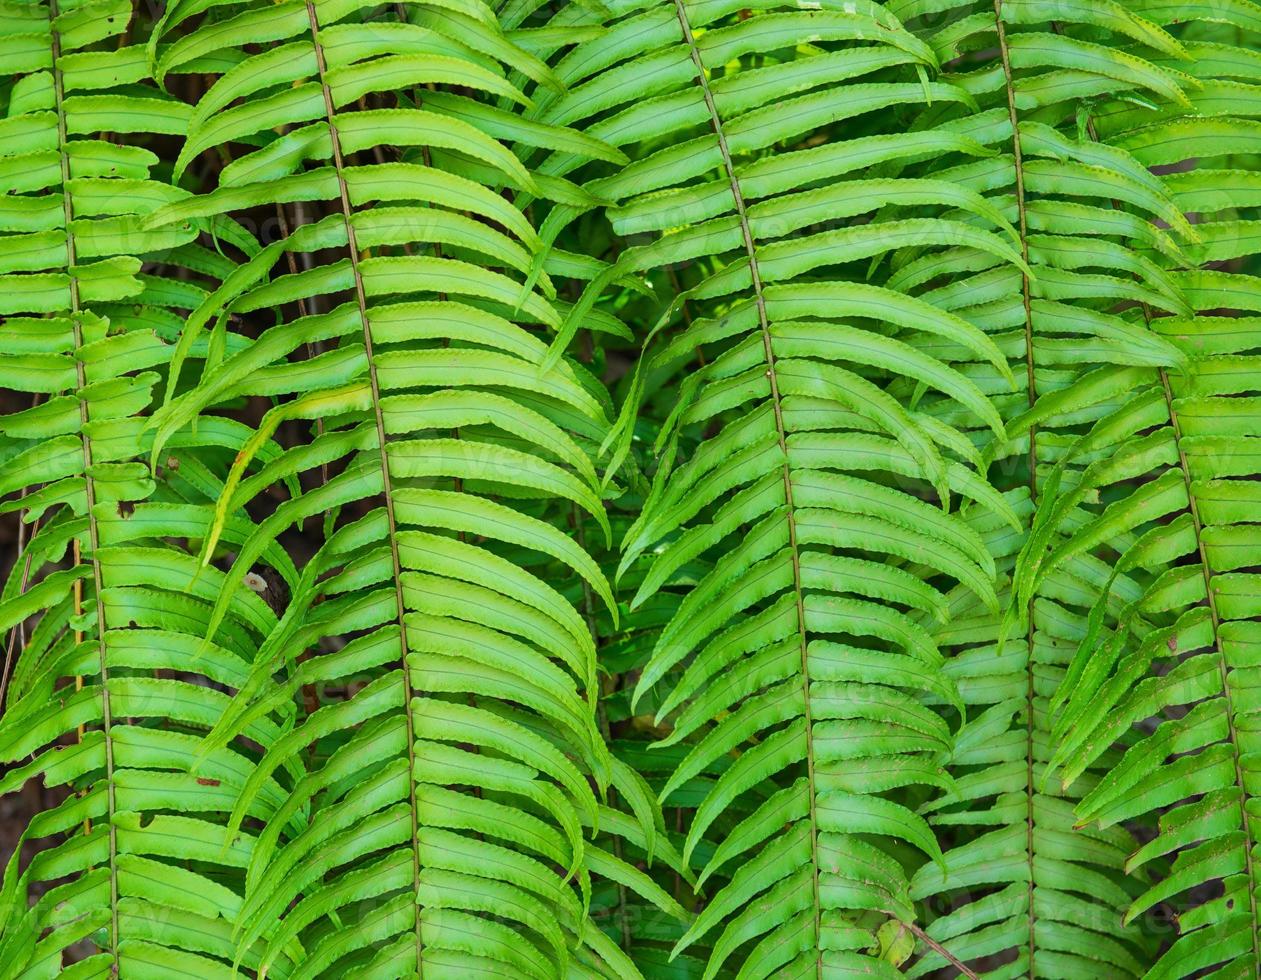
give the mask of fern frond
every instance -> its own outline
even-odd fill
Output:
[[[19,846],[4,875],[0,948],[4,977],[60,972],[71,947],[86,939],[96,950],[72,968],[85,976],[177,969],[211,976],[236,954],[231,926],[241,902],[233,888],[247,859],[253,835],[228,836],[223,824],[249,768],[242,754],[226,749],[212,753],[198,775],[192,770],[204,733],[217,722],[228,699],[215,685],[237,686],[276,615],[253,591],[233,597],[218,644],[196,655],[223,572],[203,568],[173,541],[206,536],[225,468],[215,459],[241,448],[249,430],[226,419],[199,433],[176,429],[161,465],[153,473],[143,464],[151,443],[143,418],[160,392],[160,376],[186,312],[214,287],[222,267],[198,242],[201,222],[145,231],[142,218],[156,208],[188,195],[153,174],[160,159],[143,144],[184,131],[189,111],[150,84],[142,50],[119,42],[133,13],[128,3],[107,2],[60,7],[55,1],[5,8],[6,66],[13,73],[3,153],[5,268],[0,283],[6,320],[0,336],[5,388],[31,396],[32,407],[0,418],[5,454],[4,510],[22,512],[33,533],[4,586],[0,626],[19,643],[6,662],[0,756],[8,767],[0,791],[9,792],[39,778],[61,801],[33,818],[22,839],[45,845],[24,868]],[[232,515],[224,539],[237,544],[252,531],[247,518]],[[292,581],[293,563],[274,547],[260,558]],[[277,720],[262,715],[250,729],[256,737],[275,737]],[[224,225],[224,236],[248,247],[251,241],[240,227]],[[266,787],[259,810],[278,803],[274,781]],[[204,340],[189,351],[199,361],[214,355]]]
[[[1046,502],[1043,532],[1030,542],[1025,590],[1031,594],[1059,568],[1090,554],[1107,554],[1113,572],[1089,607],[1089,620],[1056,706],[1057,762],[1067,785],[1120,739],[1126,754],[1089,790],[1078,807],[1078,820],[1106,827],[1159,813],[1157,834],[1127,858],[1126,869],[1152,878],[1125,914],[1128,921],[1213,880],[1224,892],[1178,918],[1182,935],[1146,974],[1150,977],[1186,977],[1212,968],[1216,975],[1246,975],[1258,970],[1256,844],[1252,818],[1251,711],[1245,690],[1252,631],[1254,554],[1246,505],[1255,474],[1250,413],[1256,382],[1242,370],[1257,345],[1251,322],[1258,310],[1256,278],[1214,267],[1253,254],[1247,199],[1204,194],[1207,186],[1229,178],[1229,156],[1246,147],[1251,121],[1234,115],[1249,60],[1244,50],[1217,40],[1255,23],[1260,7],[1244,4],[1194,17],[1186,30],[1193,88],[1189,104],[1161,103],[1154,120],[1115,104],[1100,111],[1098,129],[1150,167],[1183,164],[1186,172],[1166,178],[1179,207],[1205,217],[1190,253],[1209,266],[1174,277],[1195,315],[1153,316],[1149,327],[1185,353],[1184,368],[1129,371],[1112,392],[1122,398],[1068,451],[1057,472],[1058,495]],[[1163,26],[1183,19],[1157,4],[1148,13]],[[1224,17],[1233,27],[1224,33],[1211,26]]]
[[[231,472],[220,513],[237,512],[277,480],[326,467],[332,475],[277,507],[240,551],[218,606],[223,611],[253,559],[290,527],[316,516],[334,530],[305,569],[288,611],[210,744],[231,741],[252,718],[313,685],[347,686],[349,697],[316,709],[263,747],[263,754],[235,809],[233,827],[248,817],[257,792],[285,764],[303,767],[282,812],[264,827],[248,868],[239,942],[265,944],[264,969],[295,940],[308,952],[296,976],[343,971],[554,976],[568,969],[634,977],[634,964],[586,918],[592,872],[653,892],[638,871],[583,841],[601,820],[592,786],[622,782],[595,725],[595,649],[588,622],[552,582],[572,574],[615,614],[612,592],[597,562],[549,518],[576,506],[609,531],[591,454],[607,429],[611,403],[597,381],[574,360],[547,361],[546,331],[562,325],[551,274],[573,270],[544,261],[539,236],[513,195],[585,202],[587,195],[566,181],[535,176],[502,140],[539,139],[616,158],[610,147],[555,126],[527,125],[489,100],[530,103],[513,71],[555,85],[548,67],[504,35],[490,9],[479,4],[413,4],[406,18],[370,19],[368,3],[240,4],[192,30],[160,54],[159,71],[174,71],[228,37],[279,46],[243,57],[213,85],[194,114],[180,168],[205,148],[246,144],[210,193],[167,207],[152,224],[302,203],[328,212],[242,262],[191,319],[185,343],[204,325],[274,307],[281,321],[167,404],[154,422],[162,435],[257,387],[280,398]],[[251,455],[282,424],[310,424],[314,435],[249,475]],[[312,359],[289,359],[305,344],[328,345]]]
[[[905,76],[905,66],[937,69],[931,50],[876,5],[826,4],[813,12],[763,4],[679,4],[673,9],[630,6],[597,38],[558,60],[555,72],[572,90],[535,110],[547,122],[573,124],[627,150],[631,164],[583,186],[617,205],[608,212],[616,231],[654,236],[624,252],[574,309],[582,311],[614,277],[701,259],[661,320],[685,313],[686,327],[649,353],[643,376],[660,381],[704,348],[704,365],[684,378],[658,439],[659,465],[645,507],[623,540],[622,574],[652,553],[631,608],[651,600],[687,569],[684,591],[641,676],[634,702],[657,686],[656,719],[674,718],[667,745],[689,740],[690,750],[662,789],[663,801],[722,761],[692,820],[683,855],[711,850],[699,883],[716,876],[723,882],[675,952],[711,934],[707,978],[734,960],[742,977],[893,969],[861,954],[881,946],[874,934],[886,916],[914,921],[905,867],[941,857],[936,838],[907,802],[944,781],[940,768],[952,741],[946,721],[921,701],[925,688],[957,702],[936,647],[913,613],[946,611],[942,585],[961,583],[996,610],[993,561],[980,538],[955,514],[936,509],[917,495],[960,496],[1015,520],[1005,502],[976,471],[973,446],[953,425],[926,418],[898,386],[907,382],[940,392],[972,420],[1001,434],[1002,422],[985,394],[932,346],[950,345],[1010,378],[1002,352],[974,324],[902,291],[863,282],[853,266],[898,248],[968,246],[1020,269],[1011,227],[982,197],[937,180],[883,178],[878,166],[905,153],[945,148],[986,155],[976,140],[947,133],[894,133],[868,123],[860,138],[845,139],[845,120],[928,99],[973,104],[963,89]],[[933,208],[936,216],[841,224],[884,203]],[[540,166],[565,173],[574,163],[557,154]],[[573,6],[556,15],[555,24],[582,22]],[[976,225],[944,216],[950,207],[964,208]],[[732,59],[755,53],[761,63],[746,70]],[[829,44],[796,50],[803,33]]]
[[[1027,271],[1004,266],[970,248],[939,255],[909,253],[894,263],[894,281],[987,329],[1009,357],[1023,391],[995,396],[1007,426],[1007,440],[995,443],[978,431],[992,477],[1023,508],[1022,533],[1032,529],[1028,500],[1041,498],[1051,465],[1099,409],[1090,397],[1118,374],[1117,364],[1175,365],[1182,355],[1148,330],[1133,304],[1179,313],[1188,309],[1175,279],[1161,266],[1189,262],[1187,249],[1195,234],[1159,178],[1119,145],[1096,139],[1088,108],[1096,95],[1132,90],[1185,102],[1178,75],[1167,74],[1156,60],[1186,58],[1182,46],[1164,30],[1121,6],[1004,2],[950,5],[944,22],[936,6],[900,2],[893,7],[953,70],[946,77],[976,97],[977,110],[965,113],[953,105],[929,107],[918,124],[970,136],[1000,155],[943,170],[940,159],[904,167],[908,176],[926,170],[986,196],[1015,228]],[[942,870],[926,865],[913,878],[911,893],[943,911],[926,932],[954,955],[995,976],[1138,976],[1145,968],[1148,945],[1136,928],[1118,933],[1116,922],[1132,895],[1120,873],[1129,838],[1119,827],[1088,839],[1074,828],[1072,796],[1047,786],[1045,770],[1055,750],[1048,713],[1065,668],[1064,646],[1085,628],[1061,610],[1049,615],[1013,592],[1003,596],[1011,611],[1002,622],[965,611],[942,634],[942,648],[958,647],[947,666],[970,710],[949,769],[958,787],[922,808],[951,843]],[[1082,594],[1107,577],[1096,565],[1061,574],[1051,595]],[[1000,576],[1009,577],[1023,542],[990,529]],[[960,413],[929,395],[923,409],[954,422]],[[930,950],[911,972],[917,975],[944,964],[943,956]],[[980,364],[968,375],[993,392],[998,381]]]

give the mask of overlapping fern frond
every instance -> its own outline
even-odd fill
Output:
[[[1201,267],[1175,276],[1193,315],[1161,316],[1142,310],[1152,332],[1178,347],[1186,360],[1175,369],[1136,367],[1119,372],[1091,398],[1103,417],[1063,455],[1025,562],[1024,592],[1031,595],[1060,565],[1102,553],[1112,569],[1106,582],[1073,603],[1090,616],[1064,684],[1055,695],[1058,777],[1070,785],[1118,739],[1129,747],[1078,805],[1078,821],[1105,827],[1159,813],[1158,833],[1127,857],[1126,870],[1152,878],[1125,913],[1128,920],[1216,881],[1221,893],[1178,916],[1181,936],[1146,975],[1178,978],[1211,969],[1219,976],[1250,976],[1259,969],[1258,949],[1253,711],[1247,691],[1256,636],[1255,513],[1247,504],[1255,497],[1255,373],[1257,280],[1230,267],[1256,251],[1249,233],[1255,223],[1248,194],[1222,194],[1233,182],[1252,178],[1231,168],[1235,153],[1249,152],[1248,79],[1256,77],[1251,54],[1234,31],[1259,27],[1258,8],[1242,4],[1230,10],[1197,12],[1185,29],[1193,85],[1188,104],[1162,103],[1141,117],[1125,106],[1104,106],[1098,114],[1097,130],[1150,166],[1179,168],[1166,179],[1181,210],[1200,216],[1193,253]],[[1176,12],[1154,4],[1148,13],[1164,25],[1183,20]]]
[[[968,5],[907,3],[894,7],[951,67],[950,78],[977,98],[978,110],[966,114],[954,106],[931,107],[920,122],[968,135],[1000,154],[953,168],[942,174],[988,197],[1018,229],[1029,272],[999,265],[990,257],[962,247],[944,256],[908,256],[897,272],[913,291],[943,298],[957,314],[988,330],[1010,359],[1023,391],[1000,399],[1009,439],[986,449],[991,478],[1020,504],[1024,535],[1051,466],[1071,440],[1102,411],[1092,395],[1130,364],[1165,368],[1180,362],[1180,352],[1147,329],[1138,307],[1178,314],[1189,309],[1169,265],[1188,266],[1195,234],[1161,179],[1117,142],[1097,137],[1089,110],[1101,93],[1130,93],[1139,106],[1159,96],[1184,106],[1193,80],[1166,70],[1162,63],[1187,64],[1186,49],[1159,26],[1118,5],[1005,2]],[[989,976],[1138,976],[1144,972],[1149,942],[1136,927],[1118,932],[1117,923],[1135,893],[1120,872],[1134,843],[1122,827],[1087,835],[1075,828],[1071,794],[1046,786],[1046,768],[1055,748],[1048,711],[1072,649],[1085,633],[1085,622],[1060,605],[1096,590],[1108,577],[1098,560],[1084,560],[1062,567],[1027,617],[1028,596],[1003,592],[1004,606],[1016,603],[1024,628],[1018,632],[973,608],[942,633],[943,648],[958,647],[948,667],[969,710],[949,768],[957,787],[923,809],[937,829],[955,840],[942,869],[925,865],[912,882],[912,894],[942,911],[927,934]],[[1023,540],[992,529],[1001,577],[1009,578]],[[970,375],[991,392],[998,380],[980,365]],[[939,954],[927,956],[913,972],[921,973],[945,962]]]
[[[254,442],[237,459],[220,509],[230,514],[281,477],[325,468],[328,478],[280,505],[236,558],[221,608],[262,549],[295,523],[324,516],[335,529],[307,566],[285,620],[260,653],[253,679],[213,742],[238,735],[249,718],[309,685],[353,685],[351,696],[320,708],[268,744],[234,814],[234,826],[247,816],[255,792],[283,765],[310,761],[286,803],[285,819],[270,820],[251,859],[241,928],[268,943],[264,965],[299,937],[308,951],[299,976],[344,969],[460,976],[486,972],[543,977],[572,969],[633,975],[629,960],[585,917],[592,870],[657,894],[641,873],[582,839],[602,818],[593,785],[643,795],[632,774],[612,763],[594,721],[595,650],[589,622],[550,582],[573,573],[611,610],[613,595],[598,564],[550,519],[577,507],[609,532],[591,456],[606,432],[612,406],[599,383],[576,360],[547,358],[548,333],[563,323],[551,275],[583,274],[583,264],[545,261],[536,281],[526,277],[543,254],[538,233],[511,195],[586,202],[587,194],[565,180],[532,175],[504,141],[514,138],[619,159],[613,148],[558,127],[520,123],[490,100],[529,104],[510,71],[555,85],[550,69],[503,34],[488,7],[427,5],[379,21],[362,2],[239,6],[172,43],[158,63],[167,74],[229,37],[277,45],[240,59],[199,102],[179,166],[203,147],[244,144],[213,192],[166,208],[154,224],[261,207],[331,204],[327,216],[300,226],[241,265],[193,316],[193,327],[268,308],[283,310],[281,321],[158,414],[161,434],[243,392],[290,396],[265,416]],[[251,455],[281,423],[296,420],[319,428],[314,437],[247,475]],[[285,358],[312,343],[328,349],[302,361]],[[300,834],[285,828],[310,806],[314,809]]]
[[[883,387],[889,377],[908,377],[942,392],[982,424],[1003,431],[997,411],[977,386],[949,363],[918,348],[923,339],[944,340],[1005,374],[1007,363],[982,329],[907,293],[863,281],[862,264],[901,245],[939,249],[964,242],[1020,269],[1013,228],[978,195],[937,180],[884,178],[865,171],[885,161],[942,148],[985,154],[976,140],[948,133],[875,133],[846,141],[843,121],[909,101],[973,102],[960,88],[916,77],[939,66],[931,50],[876,5],[824,4],[817,10],[684,3],[626,8],[605,33],[556,63],[570,93],[539,112],[541,119],[575,125],[627,150],[631,164],[584,187],[617,203],[608,213],[619,233],[651,233],[652,241],[627,249],[604,278],[701,259],[670,308],[688,323],[650,354],[643,373],[659,376],[704,348],[704,365],[685,377],[656,444],[662,458],[641,514],[623,540],[622,571],[654,551],[632,607],[668,587],[680,569],[701,562],[639,681],[636,701],[658,685],[657,716],[675,715],[668,745],[691,737],[692,746],[662,792],[665,803],[678,787],[737,749],[739,758],[715,778],[689,826],[685,857],[711,833],[719,842],[699,879],[723,881],[677,950],[714,931],[706,977],[733,960],[743,977],[855,970],[885,920],[914,921],[904,865],[941,857],[927,825],[906,803],[922,787],[939,786],[952,732],[919,697],[925,690],[956,700],[931,637],[910,614],[946,611],[940,584],[961,582],[996,611],[992,558],[965,522],[908,491],[936,494],[941,506],[962,497],[1015,518],[976,470],[976,450],[955,427],[923,415]],[[935,217],[890,216],[867,223],[845,221],[885,203],[935,208]],[[753,70],[717,72],[738,56],[757,60]],[[949,207],[977,216],[980,227],[942,214]],[[541,167],[560,171],[571,163],[558,155]],[[582,23],[572,7],[554,23]],[[802,35],[820,43],[799,52]]]
[[[229,959],[236,953],[231,927],[241,902],[231,883],[240,879],[252,837],[231,838],[224,826],[251,766],[227,747],[206,754],[197,775],[191,770],[229,699],[219,690],[241,684],[260,640],[277,621],[272,608],[253,590],[232,595],[216,645],[201,644],[223,573],[199,569],[195,555],[175,544],[207,535],[228,462],[250,434],[241,423],[221,418],[196,434],[175,429],[154,472],[145,463],[153,440],[143,417],[156,398],[186,313],[216,286],[227,264],[197,242],[202,222],[146,231],[142,217],[185,193],[153,176],[160,158],[145,145],[184,132],[189,111],[150,83],[144,48],[117,42],[128,30],[130,6],[118,3],[6,5],[4,62],[16,77],[9,92],[3,153],[3,366],[5,387],[33,396],[32,407],[2,417],[5,510],[20,513],[32,531],[5,584],[0,619],[7,637],[0,757],[9,767],[0,785],[7,792],[38,778],[45,787],[65,787],[59,804],[32,819],[23,836],[43,849],[23,868],[17,848],[5,874],[0,931],[0,971],[6,978],[57,973],[66,949],[92,936],[98,951],[74,967],[79,977],[212,970],[215,955]],[[293,562],[274,546],[259,556],[282,581],[296,578]],[[275,738],[279,719],[263,713],[250,724],[250,737]],[[236,515],[224,526],[224,540],[237,545],[254,530]],[[267,781],[255,812],[272,812],[282,799],[276,781]],[[248,249],[253,241],[240,227],[220,222],[218,233]],[[213,356],[204,340],[187,351],[198,362]]]

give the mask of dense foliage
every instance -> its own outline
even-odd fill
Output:
[[[0,888],[0,980],[67,978],[777,978],[910,977],[1238,979],[1261,976],[1261,221],[1261,5],[1248,0],[277,0],[5,0],[0,5],[0,510],[8,534],[0,599],[0,794],[36,801],[13,834]]]

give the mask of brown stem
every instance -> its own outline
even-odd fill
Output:
[[[102,709],[103,747],[105,756],[108,856],[110,895],[109,951],[111,956],[110,976],[118,977],[119,936],[117,858],[117,838],[114,820],[116,805],[111,707],[103,582],[99,558],[99,536],[95,513],[96,503],[92,448],[87,428],[89,422],[88,399],[78,397],[86,511],[93,582]],[[51,32],[52,73],[57,120],[57,134],[60,163],[70,302],[70,318],[72,323],[77,391],[81,392],[87,385],[86,367],[82,357],[83,333],[75,240],[72,228],[74,214],[69,186],[71,178],[63,76],[60,68],[61,44],[56,22],[59,13],[57,0],[50,0],[49,13]],[[78,613],[81,603],[81,579],[75,579],[75,606]],[[80,563],[80,542],[74,538],[74,558],[76,566]],[[82,688],[83,677],[76,677],[76,688]]]
[[[339,136],[335,120],[335,108],[327,77],[326,61],[319,37],[319,24],[313,0],[305,1],[324,100],[357,303],[359,311],[376,428],[399,629],[401,675],[403,684],[405,729],[407,742],[409,798],[411,814],[411,850],[413,870],[413,894],[418,896],[421,882],[420,842],[418,838],[415,769],[415,739],[411,703],[414,696],[407,659],[408,649],[404,591],[401,580],[401,564],[391,478],[389,470],[385,428],[364,284],[359,262],[359,255]],[[415,919],[416,964],[418,977],[423,979],[424,971],[422,915],[417,904]]]
[[[973,980],[979,980],[978,975],[950,952],[945,946],[935,940],[913,923],[898,920],[901,927],[912,933],[915,937],[944,958],[964,976]]]
[[[819,885],[818,821],[816,811],[815,766],[804,596],[791,476],[782,407],[765,298],[754,241],[742,192],[735,170],[723,126],[707,79],[706,70],[682,0],[675,0],[676,12],[696,70],[696,79],[706,103],[739,220],[754,292],[779,446],[785,460],[782,470],[800,645],[809,798],[814,926],[817,950],[816,973],[820,980],[824,975],[822,949],[818,941],[821,927],[821,903]]]

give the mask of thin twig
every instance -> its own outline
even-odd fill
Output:
[[[922,942],[944,958],[964,976],[975,980],[979,980],[978,974],[968,967],[940,943],[930,937],[921,929],[913,923],[897,920],[900,926],[913,934],[918,940]]]

